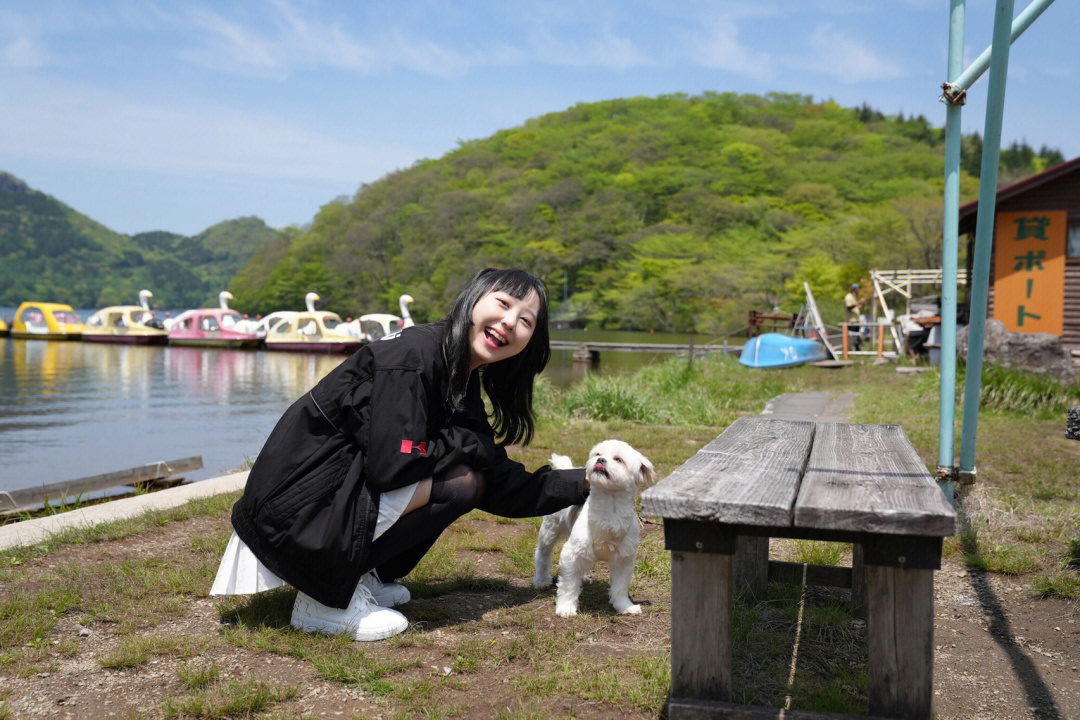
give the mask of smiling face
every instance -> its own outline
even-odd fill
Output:
[[[470,371],[480,366],[500,361],[517,355],[528,345],[535,328],[539,311],[540,301],[536,293],[531,290],[524,299],[519,299],[504,291],[494,290],[480,298],[472,310],[469,332]]]

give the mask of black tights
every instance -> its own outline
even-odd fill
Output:
[[[484,484],[482,475],[465,466],[458,466],[432,481],[430,496],[427,504],[401,516],[389,529],[372,544],[367,564],[369,568],[374,568],[383,582],[388,582],[405,576],[416,566],[446,528],[455,520],[476,507],[483,495]]]

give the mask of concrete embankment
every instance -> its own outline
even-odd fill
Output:
[[[0,550],[39,543],[72,528],[87,528],[100,524],[134,517],[148,512],[166,510],[180,506],[197,499],[239,490],[243,488],[248,475],[248,470],[155,492],[85,507],[44,517],[13,523],[0,527]]]

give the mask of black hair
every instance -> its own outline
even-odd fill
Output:
[[[539,298],[539,307],[530,342],[517,355],[483,366],[479,369],[482,386],[493,406],[493,429],[504,444],[529,443],[534,433],[533,388],[534,378],[544,369],[550,358],[547,289],[542,280],[523,270],[487,268],[474,275],[457,296],[446,316],[438,322],[445,327],[442,349],[444,360],[448,369],[447,401],[454,409],[462,409],[470,371],[469,333],[473,309],[479,300],[490,292],[503,291],[521,301],[534,291]]]

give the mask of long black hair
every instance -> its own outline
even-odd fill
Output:
[[[539,300],[539,307],[532,335],[526,347],[516,355],[480,368],[482,386],[493,406],[493,429],[504,444],[529,443],[534,433],[533,386],[535,376],[543,370],[550,358],[547,290],[543,281],[523,270],[487,268],[477,273],[465,286],[455,300],[446,316],[438,322],[445,327],[442,351],[449,374],[447,401],[456,409],[462,409],[469,376],[470,353],[469,336],[473,309],[479,300],[490,292],[502,291],[522,301],[531,292],[535,292]]]

